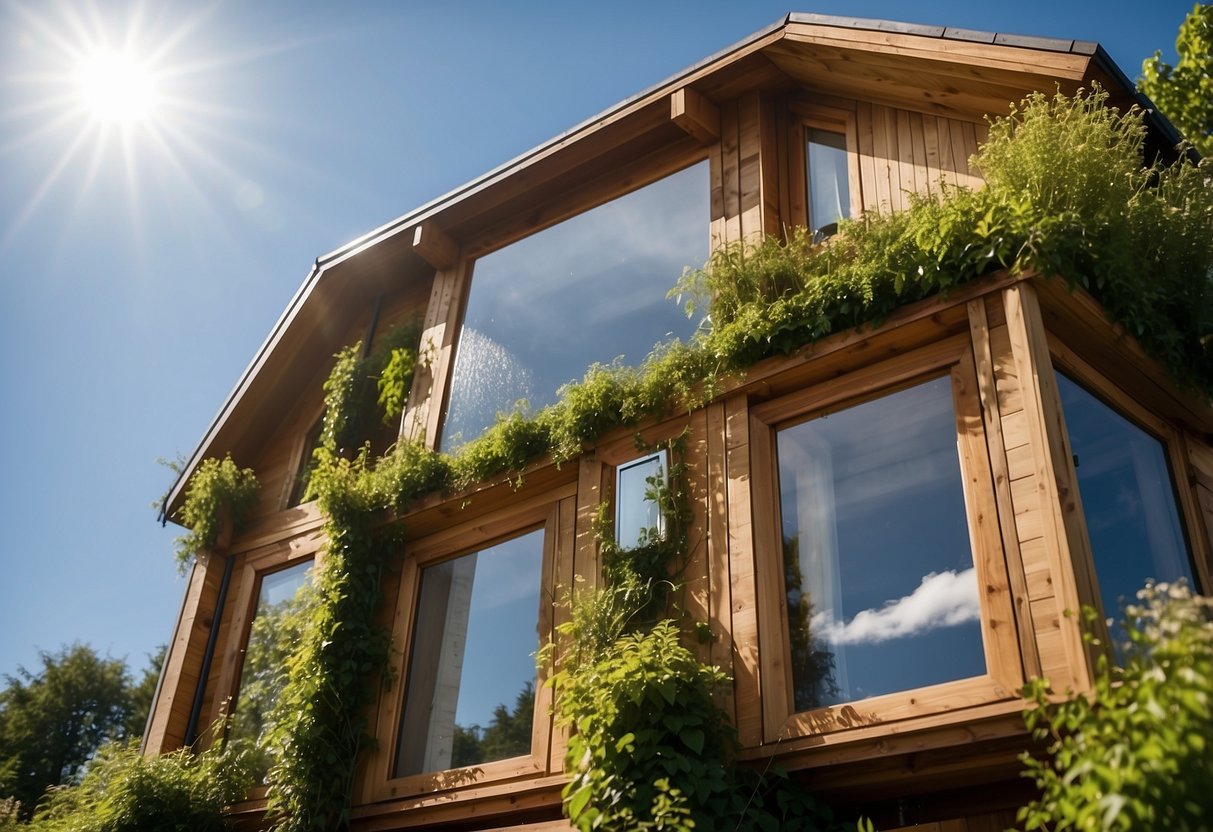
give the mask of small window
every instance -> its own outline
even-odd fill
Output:
[[[616,473],[616,542],[622,549],[634,548],[652,540],[654,534],[659,537],[664,533],[664,520],[653,490],[665,482],[667,465],[664,451],[658,451],[618,466]]]
[[[978,582],[970,542],[950,378],[944,377],[777,430],[776,441],[784,581],[786,593],[793,711],[803,711],[976,676],[986,673]]]
[[[230,736],[248,739],[263,748],[269,713],[286,684],[286,663],[301,635],[311,595],[305,588],[310,585],[313,562],[309,560],[261,576],[257,593],[257,601],[250,628],[230,730]],[[261,763],[268,771],[268,758]]]
[[[402,777],[475,765],[530,754],[532,746],[536,672],[534,655],[539,645],[537,628],[545,531],[540,528],[480,550],[422,567],[414,617],[402,716],[398,735],[394,777]]]
[[[839,220],[851,217],[851,202],[849,178],[849,164],[845,134],[811,127],[806,129],[806,159],[808,207],[808,226],[812,231],[815,239],[824,239],[837,232]]]
[[[1182,524],[1171,471],[1163,443],[1060,372],[1057,379],[1104,612],[1113,618],[1124,604],[1132,601],[1147,579],[1170,581],[1182,578],[1193,584],[1191,555]]]

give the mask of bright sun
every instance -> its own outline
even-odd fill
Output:
[[[76,69],[75,78],[81,102],[95,121],[128,124],[147,120],[154,112],[157,98],[153,76],[148,67],[129,55],[107,50],[99,50],[83,57]]]

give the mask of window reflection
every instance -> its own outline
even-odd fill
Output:
[[[538,647],[537,619],[544,531],[539,529],[479,551],[423,568],[421,574],[397,752],[396,776],[433,772],[528,754],[531,748],[535,671],[534,654]]]
[[[252,740],[264,757],[260,762],[262,773],[268,771],[269,763],[265,740],[269,725],[269,715],[287,682],[287,661],[300,639],[307,616],[311,608],[312,594],[306,589],[310,587],[312,561],[306,561],[261,577],[257,603],[252,621],[241,673],[235,708],[230,727],[230,736]]]
[[[985,673],[977,583],[969,541],[949,377],[941,378],[841,411],[777,431],[777,445],[783,546],[795,710],[801,711]]]
[[[1114,616],[1125,603],[1133,601],[1136,593],[1149,578],[1169,582],[1183,577],[1192,583],[1191,559],[1180,518],[1170,469],[1163,444],[1063,374],[1056,375],[1078,478],[1080,493],[1103,606],[1107,615]]]
[[[807,131],[807,181],[809,209],[809,227],[817,239],[823,239],[836,233],[839,221],[850,217],[849,169],[845,135],[838,133],[809,127]]]
[[[699,267],[707,259],[709,234],[709,176],[705,161],[478,259],[476,263],[455,362],[450,398],[442,434],[442,446],[447,451],[479,435],[501,413],[511,412],[520,399],[536,410],[555,401],[559,386],[581,378],[591,363],[608,363],[620,357],[633,364],[644,358],[655,344],[672,335],[686,338],[695,326],[666,294],[686,266]]]
[[[664,482],[664,452],[657,452],[621,465],[617,468],[616,485],[616,541],[621,548],[634,548],[649,542],[654,531],[660,535],[663,531],[661,514],[657,500],[651,499],[654,486]]]

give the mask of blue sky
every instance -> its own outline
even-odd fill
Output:
[[[147,654],[169,639],[185,586],[171,558],[174,528],[160,529],[149,506],[172,480],[156,459],[189,453],[316,257],[425,202],[794,10],[1100,41],[1131,78],[1155,48],[1169,55],[1189,2],[918,2],[640,2],[359,2],[47,2],[0,0],[0,563],[0,675],[38,665],[37,653],[79,640],[141,668]],[[124,45],[157,68],[161,99],[153,129],[99,129],[80,110],[72,67],[91,47]]]

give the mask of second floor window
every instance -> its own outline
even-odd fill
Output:
[[[816,239],[824,239],[837,232],[839,221],[850,217],[851,197],[850,193],[846,139],[844,134],[811,127],[806,130],[806,160],[808,203],[808,225]]]
[[[474,438],[524,399],[534,411],[556,401],[560,385],[581,379],[589,365],[617,360],[638,364],[656,344],[672,336],[687,337],[695,326],[666,294],[686,267],[701,267],[708,255],[710,213],[708,163],[704,161],[484,256],[476,262],[458,345],[442,437],[443,450],[450,450]]]

